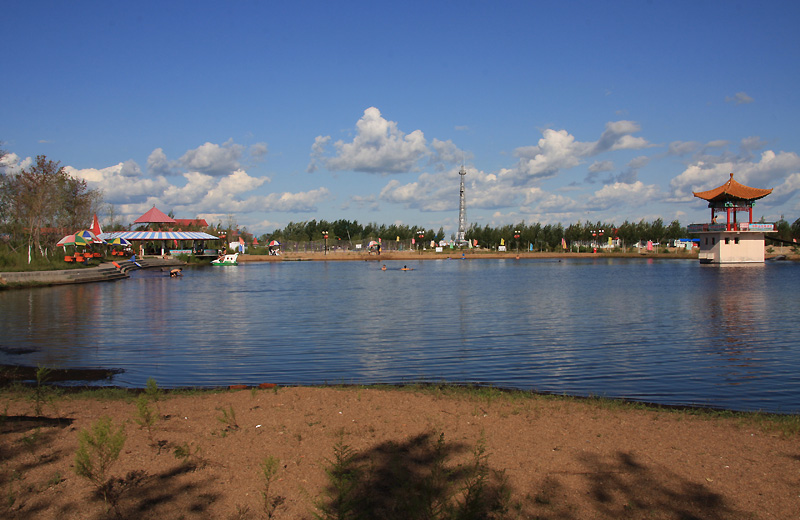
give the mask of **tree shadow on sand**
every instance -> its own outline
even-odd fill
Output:
[[[554,472],[542,476],[541,486],[522,497],[513,493],[503,472],[490,469],[483,439],[473,447],[460,443],[445,443],[444,434],[425,433],[404,442],[386,442],[362,452],[356,452],[342,442],[337,443],[327,468],[329,484],[322,499],[317,501],[315,517],[322,520],[337,519],[501,519],[534,518],[541,520],[579,520],[585,518],[659,518],[681,520],[718,520],[751,518],[750,514],[736,509],[720,494],[713,491],[707,483],[694,482],[664,467],[644,465],[633,453],[620,451],[609,457],[584,452],[576,458],[583,468],[576,471]]]
[[[326,469],[329,481],[324,497],[316,502],[317,512],[315,516],[321,519],[368,519],[372,518],[393,519],[478,519],[501,518],[510,494],[503,473],[490,469],[483,439],[473,449],[462,443],[447,443],[443,434],[437,435],[429,431],[403,442],[386,442],[360,453],[354,451],[341,440],[334,446],[334,454]],[[453,464],[452,457],[459,457],[461,464]],[[464,456],[471,451],[471,457]]]
[[[583,472],[567,472],[546,476],[534,500],[525,505],[528,514],[541,519],[580,519],[589,509],[591,518],[664,518],[684,520],[716,520],[750,518],[749,514],[737,511],[719,494],[714,492],[706,485],[688,480],[665,468],[648,467],[637,460],[633,454],[620,451],[612,459],[602,458],[596,454],[584,453],[578,459],[585,468]],[[575,485],[580,486],[581,494],[575,494]],[[559,480],[559,476],[570,483],[565,485]],[[574,500],[575,496],[583,495],[582,499]],[[588,495],[583,491],[588,488]]]

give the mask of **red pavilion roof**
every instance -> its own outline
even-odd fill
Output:
[[[154,206],[150,210],[140,217],[134,221],[134,224],[149,223],[170,223],[174,224],[175,220],[170,217],[159,210]]]
[[[721,186],[713,189],[701,192],[693,192],[693,196],[706,200],[710,202],[723,201],[735,199],[752,200],[757,200],[771,193],[774,189],[762,189],[749,187],[739,183],[733,179],[733,173],[731,173],[729,181]]]

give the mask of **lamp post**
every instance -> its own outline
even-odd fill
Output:
[[[592,230],[591,232],[592,236],[594,239],[594,253],[596,253],[599,246],[600,241],[604,232],[604,229],[600,229],[598,230]]]
[[[420,230],[419,232],[418,230],[418,238],[419,244],[420,254],[422,254],[422,242],[424,238],[425,235],[424,230]]]
[[[517,244],[517,254],[519,254],[519,247],[520,231],[515,229],[514,234],[515,232],[514,236],[516,240]]]
[[[327,255],[327,247],[328,231],[322,231],[323,236],[325,240],[324,250],[324,254]]]

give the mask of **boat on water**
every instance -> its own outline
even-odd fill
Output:
[[[238,257],[239,253],[232,254],[227,254],[216,259],[211,262],[211,265],[220,266],[234,266],[238,265]]]

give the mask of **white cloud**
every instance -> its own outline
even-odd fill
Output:
[[[260,209],[267,211],[290,212],[316,211],[319,203],[330,197],[330,192],[325,186],[317,189],[296,193],[273,193],[263,198],[264,207]]]
[[[596,161],[591,165],[589,166],[588,171],[592,173],[598,173],[610,171],[614,170],[614,165],[613,161]]]
[[[546,129],[537,145],[517,148],[513,153],[520,159],[513,168],[501,170],[500,178],[519,185],[531,182],[537,182],[554,177],[561,171],[578,166],[585,158],[612,151],[641,149],[652,146],[648,141],[640,137],[635,137],[630,134],[640,131],[640,126],[634,122],[625,120],[607,123],[603,132],[596,142],[580,142],[565,130]],[[590,182],[596,176],[590,166]],[[611,161],[593,164],[602,167]]]
[[[320,163],[330,171],[342,171],[349,170],[370,173],[404,173],[417,170],[417,162],[430,154],[422,130],[416,130],[407,135],[398,129],[396,122],[385,120],[377,108],[371,107],[364,111],[364,116],[356,123],[356,135],[352,142],[338,141],[334,143],[336,154],[331,157],[325,155],[326,146],[330,140],[329,136],[318,136],[312,146],[311,162],[308,167],[308,171],[315,171]]]
[[[217,181],[211,176],[197,172],[184,173],[183,176],[187,182],[183,187],[171,185],[166,188],[161,196],[165,202],[171,205],[177,205],[186,206],[194,204],[201,200],[209,191],[213,189]]]
[[[22,159],[15,153],[10,152],[0,159],[0,171],[6,174],[13,175],[20,173],[23,170],[27,169],[34,164],[33,158],[29,157]]]
[[[800,173],[794,173],[785,178],[783,183],[779,184],[767,198],[763,199],[766,206],[770,207],[779,206],[787,202],[800,191]],[[792,208],[796,211],[800,210],[800,201]]]
[[[242,170],[237,170],[229,175],[218,179],[215,184],[206,174],[200,174],[194,177],[200,186],[191,188],[192,192],[198,197],[202,194],[201,198],[195,200],[192,205],[198,211],[214,212],[251,211],[259,208],[254,208],[250,198],[242,200],[239,196],[252,191],[270,180],[266,177],[252,177]]]
[[[782,152],[776,153],[771,150],[763,151],[757,163],[749,159],[749,150],[743,155],[731,157],[726,155],[724,160],[713,162],[698,161],[690,165],[679,175],[670,181],[670,187],[674,198],[681,200],[689,200],[693,198],[692,192],[703,191],[719,186],[728,180],[729,174],[733,173],[738,182],[754,187],[767,188],[772,184],[787,178],[794,173],[800,172],[800,158],[795,152]]]
[[[645,205],[656,199],[659,194],[659,188],[655,185],[645,185],[640,181],[631,184],[619,182],[607,185],[594,193],[587,201],[587,206],[591,209],[600,211],[619,206],[628,207],[635,207]]]
[[[746,104],[752,103],[755,100],[744,92],[739,92],[732,96],[725,97],[725,101],[729,103],[733,103],[737,105]]]
[[[519,161],[515,168],[501,171],[500,178],[515,183],[524,183],[530,180],[541,180],[553,177],[561,170],[571,168],[580,164],[585,147],[582,143],[576,142],[574,137],[565,130],[558,130],[546,129],[536,146],[521,147],[515,150],[514,154],[519,157]]]
[[[85,169],[76,169],[70,166],[65,166],[65,171],[71,176],[85,180],[89,188],[102,190],[104,200],[109,203],[117,204],[140,203],[150,196],[160,194],[170,186],[165,177],[159,175],[153,178],[143,177],[139,166],[132,159],[106,168],[100,169],[89,168]]]
[[[163,175],[165,176],[174,174],[174,169],[176,165],[168,160],[167,157],[162,148],[156,148],[150,155],[147,160],[147,171],[153,175]]]
[[[606,151],[610,151],[630,149],[640,149],[652,146],[643,138],[629,135],[640,131],[640,126],[636,123],[632,121],[620,120],[622,121],[608,122],[599,140],[591,144],[585,155],[592,156]]]
[[[430,162],[434,165],[437,170],[444,171],[446,164],[463,163],[464,160],[472,159],[472,155],[460,150],[451,140],[443,141],[434,138],[431,144],[431,158]]]
[[[534,187],[525,190],[525,198],[523,202],[526,212],[549,213],[562,213],[574,211],[579,209],[577,202],[571,198],[556,194],[548,193],[538,187]]]
[[[399,204],[422,211],[456,211],[459,205],[459,189],[460,182],[458,170],[454,168],[446,172],[433,174],[425,173],[421,174],[416,181],[403,184],[395,179],[389,181],[379,194],[379,200]],[[469,169],[465,181],[465,192],[468,208],[485,208],[506,207],[512,204],[512,199],[519,199],[519,190],[507,184],[499,183],[494,175],[489,175]]]
[[[178,161],[186,169],[192,171],[196,171],[214,176],[220,176],[227,175],[240,168],[240,160],[244,151],[244,147],[230,140],[220,145],[208,142],[195,149],[187,151]]]
[[[513,207],[519,202],[520,196],[519,189],[501,184],[496,184],[477,191],[469,191],[466,196],[467,198],[467,212],[470,208],[485,209],[493,209]]]
[[[256,160],[260,160],[264,158],[268,153],[268,145],[265,143],[256,143],[252,145],[251,144],[249,153],[252,158]]]
[[[349,200],[341,206],[341,210],[346,210],[352,207],[360,208],[361,209],[378,210],[379,206],[376,195],[372,194],[365,196],[355,195],[351,196]]]

